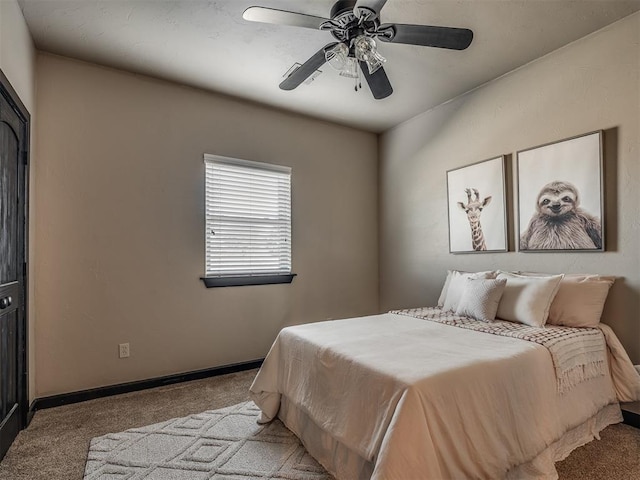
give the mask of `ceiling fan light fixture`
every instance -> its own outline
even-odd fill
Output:
[[[326,50],[325,54],[325,58],[327,62],[332,67],[336,70],[340,72],[345,68],[348,62],[349,58],[349,48],[346,44],[342,43],[338,43],[331,48]]]
[[[377,46],[373,38],[363,35],[359,35],[354,42],[354,46],[355,56],[358,61],[365,62],[368,68],[370,74],[372,74],[378,70],[386,60],[377,50]]]
[[[338,71],[340,76],[351,78],[358,78],[359,75],[357,62],[355,58],[349,55],[349,47],[344,43],[339,43],[331,48],[326,50],[325,54],[325,58],[331,67]]]
[[[355,78],[355,79],[359,78],[358,63],[354,57],[348,57],[346,62],[343,68],[339,73],[339,75],[344,77],[351,78]]]

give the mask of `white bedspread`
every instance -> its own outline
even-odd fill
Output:
[[[562,396],[557,392],[554,368],[549,352],[541,345],[519,339],[489,334],[391,313],[381,315],[303,325],[282,329],[251,388],[251,397],[263,412],[261,421],[269,421],[278,414],[280,395],[284,395],[313,420],[315,424],[338,441],[375,465],[373,479],[388,479],[419,478],[504,478],[509,470],[532,459],[569,430],[590,418],[605,406],[616,402],[616,393],[608,375],[597,380],[597,388],[585,381]]]

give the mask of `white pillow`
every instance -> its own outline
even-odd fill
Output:
[[[495,278],[496,272],[492,271],[478,272],[477,273],[463,272],[452,270],[448,276],[448,285],[446,281],[443,290],[446,288],[445,296],[442,307],[443,310],[456,311],[459,302],[465,287],[465,280],[468,278]]]
[[[507,279],[479,279],[467,278],[465,284],[465,288],[456,310],[456,315],[471,317],[481,321],[489,322],[495,319],[496,313],[507,282]]]
[[[507,283],[497,311],[497,318],[521,323],[533,326],[542,327],[547,320],[551,304],[558,290],[563,275],[558,275],[539,277],[525,276],[502,272],[498,274],[498,279],[506,279]]]
[[[437,303],[437,306],[441,308],[443,307],[446,297],[447,292],[450,282],[453,271],[448,269],[446,278]]]
[[[590,327],[595,328],[599,324],[606,299],[610,288],[615,281],[610,278],[577,278],[573,277],[569,278],[564,277],[557,294],[550,308],[548,321],[550,324],[577,327]]]
[[[615,277],[590,274],[565,274],[558,291],[551,305],[547,322],[550,324],[574,327],[588,327],[595,328],[599,324],[609,290],[615,281]],[[524,273],[521,275],[534,276],[541,276],[544,274],[530,273]]]

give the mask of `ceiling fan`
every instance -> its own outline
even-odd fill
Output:
[[[386,98],[394,92],[382,65],[387,60],[377,52],[376,39],[385,42],[426,46],[457,50],[465,50],[471,43],[474,35],[471,30],[463,28],[402,24],[381,24],[380,19],[380,11],[388,0],[339,0],[333,6],[330,13],[330,19],[299,13],[265,7],[253,6],[246,9],[242,15],[245,20],[264,23],[288,25],[329,31],[337,41],[327,44],[290,74],[279,86],[282,90],[294,90],[326,62],[340,71],[340,75],[356,79],[356,91],[361,71],[364,76],[374,97],[378,99]]]

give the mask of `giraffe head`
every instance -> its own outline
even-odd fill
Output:
[[[492,196],[487,196],[484,200],[480,201],[479,193],[477,189],[470,189],[468,187],[465,191],[467,195],[467,205],[462,202],[457,202],[458,207],[466,213],[469,220],[474,222],[479,221],[480,216],[483,209],[485,207],[490,203]]]

